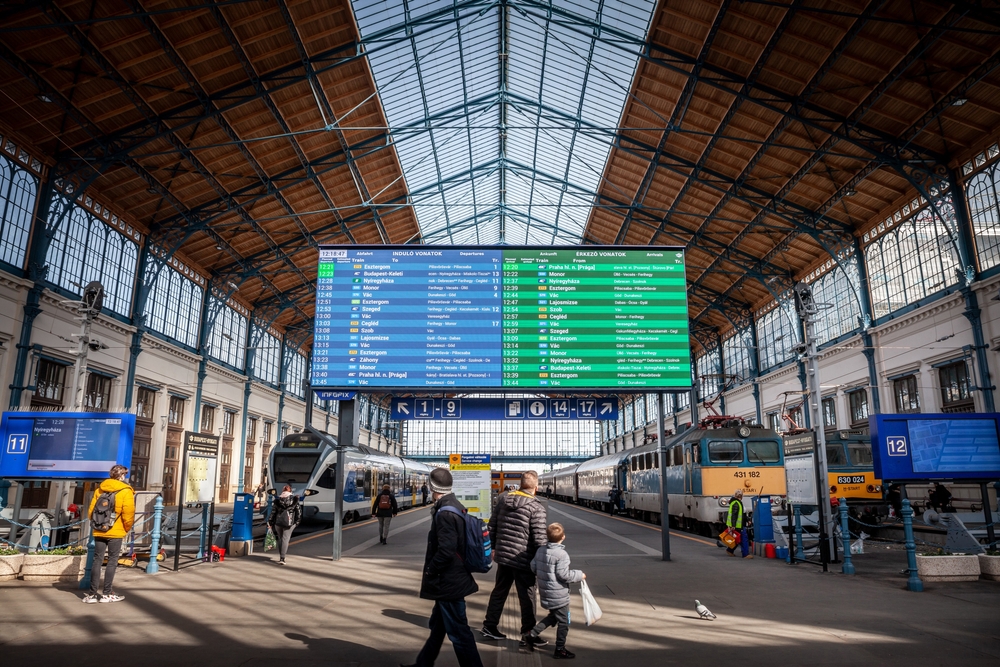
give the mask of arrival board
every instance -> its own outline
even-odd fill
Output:
[[[573,391],[613,389],[620,391],[689,387],[691,382],[690,350],[683,251],[675,248],[596,247],[427,247],[340,246],[320,248],[311,380],[313,388],[376,389],[495,389],[540,388]]]

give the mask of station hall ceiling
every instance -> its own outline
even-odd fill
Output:
[[[552,0],[442,2],[433,0],[187,0],[6,2],[0,5],[0,129],[35,151],[62,185],[93,194],[140,228],[159,254],[174,255],[277,327],[307,333],[311,323],[318,243],[657,244],[686,246],[692,327],[699,339],[740,326],[759,308],[820,265],[858,250],[861,233],[917,195],[932,198],[952,185],[956,167],[997,137],[1000,122],[1000,4],[991,0],[947,3],[912,0]]]

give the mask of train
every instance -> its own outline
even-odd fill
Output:
[[[725,517],[731,496],[737,488],[744,491],[744,503],[749,512],[751,497],[765,494],[772,497],[772,509],[783,507],[785,494],[784,453],[780,433],[736,418],[710,417],[667,438],[665,445],[670,526],[706,535],[716,534]],[[659,458],[660,446],[653,443],[592,459],[576,465],[545,473],[540,476],[540,488],[554,498],[605,511],[611,510],[609,492],[616,486],[621,492],[620,511],[634,518],[657,523],[661,523]]]
[[[313,433],[303,432],[286,435],[270,452],[268,471],[268,487],[279,492],[285,484],[291,485],[294,494],[303,497],[303,521],[328,523],[333,521],[335,516],[336,462],[335,437],[321,438]],[[370,516],[373,499],[385,484],[389,484],[400,508],[412,507],[423,503],[422,486],[427,483],[432,468],[422,463],[359,446],[345,451],[345,465],[344,522],[358,521]]]
[[[491,490],[497,494],[507,490],[519,488],[523,471],[514,472],[494,471],[491,474]]]

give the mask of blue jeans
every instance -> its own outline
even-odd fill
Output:
[[[464,600],[453,601],[439,600],[435,603],[429,623],[430,634],[416,660],[416,665],[420,667],[432,667],[440,651],[445,635],[452,642],[460,667],[483,667],[473,634],[468,625],[466,611],[466,604]]]
[[[742,528],[739,532],[740,532],[740,543],[741,555],[745,558],[749,553],[749,540],[748,533],[746,528]],[[735,547],[727,549],[730,553],[735,553]]]

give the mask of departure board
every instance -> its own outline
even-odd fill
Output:
[[[313,388],[388,389],[516,389],[641,391],[691,386],[691,370],[684,258],[682,249],[661,247],[473,247],[340,246],[320,248],[311,380]]]

